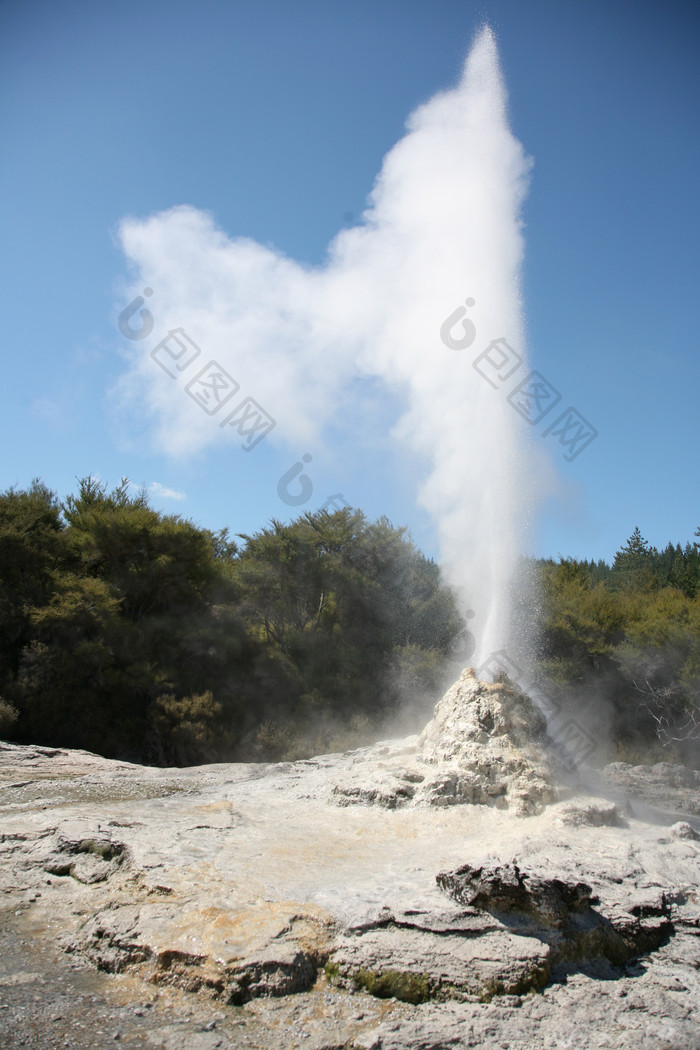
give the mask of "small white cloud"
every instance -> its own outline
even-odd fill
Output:
[[[164,499],[182,500],[186,498],[186,493],[169,488],[160,484],[159,482],[153,481],[149,487],[149,492],[153,494],[156,497]]]

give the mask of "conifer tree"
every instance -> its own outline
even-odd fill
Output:
[[[627,542],[622,546],[615,556],[612,568],[618,584],[624,588],[633,588],[643,590],[651,590],[658,585],[658,578],[654,570],[654,562],[659,553],[655,550],[642,535],[637,525]]]

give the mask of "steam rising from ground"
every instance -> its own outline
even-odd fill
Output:
[[[508,642],[508,587],[518,554],[526,488],[520,420],[503,395],[474,370],[471,363],[494,339],[504,337],[522,356],[524,339],[519,279],[523,248],[518,215],[527,187],[529,161],[508,128],[505,91],[493,35],[487,26],[478,32],[458,86],[432,98],[409,117],[406,134],[385,157],[360,226],[342,231],[330,245],[326,264],[310,269],[253,240],[227,237],[205,212],[181,206],[143,220],[126,219],[120,229],[124,251],[138,273],[133,295],[149,284],[157,294],[159,337],[181,324],[204,350],[203,363],[213,356],[278,421],[268,440],[294,451],[324,448],[340,462],[352,456],[357,413],[371,392],[400,407],[394,431],[398,467],[415,479],[417,498],[436,522],[442,567],[464,606],[476,612],[470,627],[477,639],[479,659]],[[121,397],[147,404],[159,447],[181,457],[231,438],[149,360],[153,340],[133,344],[133,359],[120,387]],[[468,349],[448,349],[439,336],[442,323],[461,306],[476,326],[476,339]]]

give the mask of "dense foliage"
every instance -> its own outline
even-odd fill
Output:
[[[616,744],[616,758],[645,761],[685,761],[697,766],[700,756],[700,543],[670,544],[661,552],[649,545],[637,528],[616,554],[613,563],[569,560],[537,562],[534,567],[541,603],[538,664],[572,709],[591,712],[591,721]]]
[[[277,522],[239,543],[149,507],[145,493],[131,494],[126,480],[112,492],[89,478],[63,504],[38,481],[28,490],[0,494],[0,733],[16,740],[84,748],[108,755],[160,763],[186,763],[237,758],[279,758],[361,741],[395,712],[408,689],[433,695],[441,687],[445,661],[461,626],[452,596],[440,582],[438,567],[419,552],[403,531],[383,519],[370,523],[359,511],[307,514],[287,526]]]

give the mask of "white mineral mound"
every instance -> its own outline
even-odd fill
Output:
[[[435,707],[434,716],[418,739],[392,746],[385,744],[358,753],[348,776],[336,785],[335,792],[340,803],[376,803],[392,808],[404,805],[448,806],[462,804],[490,805],[523,815],[537,813],[558,797],[554,779],[559,767],[547,746],[546,720],[528,697],[506,682],[490,684],[477,679],[472,668],[467,668]]]

